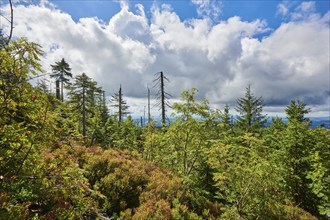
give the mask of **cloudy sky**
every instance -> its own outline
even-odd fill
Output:
[[[46,53],[42,60],[45,70],[50,72],[50,65],[64,57],[71,66],[74,75],[84,72],[106,90],[109,96],[118,90],[120,83],[131,111],[136,116],[143,115],[144,108],[147,104],[147,86],[152,87],[155,72],[163,71],[170,81],[166,86],[167,91],[173,96],[172,102],[178,99],[183,90],[194,87],[199,90],[198,98],[207,98],[213,107],[223,108],[226,103],[234,109],[237,98],[244,96],[246,86],[250,83],[254,94],[265,99],[265,112],[269,115],[283,115],[284,107],[293,99],[301,99],[314,109],[311,116],[329,116],[330,106],[330,86],[329,53],[330,23],[329,0],[305,1],[287,1],[265,0],[261,1],[237,0],[178,0],[174,1],[154,0],[135,0],[131,1],[109,0],[34,1],[26,0],[22,1],[16,0],[14,6],[14,37],[23,37],[40,44]],[[8,1],[0,0],[1,15],[8,18]],[[1,16],[1,28],[6,28],[8,22]],[[159,115],[157,107],[153,107],[153,116]]]

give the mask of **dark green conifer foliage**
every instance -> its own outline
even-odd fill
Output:
[[[69,101],[60,101],[47,91],[47,85],[43,82],[37,86],[30,84],[31,75],[38,75],[42,73],[40,59],[42,52],[39,45],[27,42],[24,38],[10,41],[4,48],[0,48],[0,219],[105,219],[109,218],[128,219],[304,219],[314,220],[320,219],[330,212],[330,169],[329,165],[330,157],[329,145],[330,141],[330,130],[323,128],[310,128],[306,114],[311,112],[307,105],[295,99],[286,109],[288,121],[287,125],[279,118],[273,119],[271,126],[259,129],[265,117],[261,115],[262,99],[255,98],[248,87],[246,96],[240,100],[242,127],[228,129],[227,125],[232,125],[228,105],[222,111],[210,109],[207,100],[198,101],[195,97],[196,89],[183,92],[181,102],[173,104],[173,121],[164,129],[157,129],[152,123],[146,128],[139,127],[130,116],[121,122],[120,126],[114,118],[109,116],[104,91],[90,78],[84,73],[76,77],[73,84],[69,86]],[[120,87],[117,98],[117,109],[121,105],[120,115],[123,114],[123,95]],[[83,135],[89,148],[81,146],[78,128]],[[261,135],[256,135],[250,132],[258,131]],[[141,157],[151,163],[142,162]],[[114,148],[106,150],[110,146]]]
[[[63,91],[64,84],[68,84],[69,83],[69,79],[68,77],[72,78],[72,76],[71,69],[69,65],[65,60],[63,57],[61,61],[59,61],[55,62],[55,65],[51,65],[53,74],[49,75],[54,78],[56,78],[56,97],[58,96],[58,92],[59,88],[58,89],[59,83],[59,82],[61,83],[61,87],[60,89],[61,91],[60,98],[63,102],[64,98]]]
[[[75,80],[73,84],[69,86],[70,90],[68,94],[70,99],[69,101],[73,106],[74,109],[77,110],[81,117],[82,130],[82,134],[85,138],[86,134],[87,126],[87,114],[91,112],[91,111],[90,107],[94,105],[94,101],[91,97],[94,90],[95,92],[96,83],[84,73],[82,73],[82,74],[75,77]]]
[[[285,112],[286,112],[288,121],[291,122],[295,121],[300,122],[305,122],[309,123],[311,121],[307,118],[305,118],[305,114],[307,114],[311,112],[311,109],[306,107],[306,104],[297,99],[298,100],[291,100],[291,101],[290,105],[286,107]]]
[[[151,125],[151,113],[150,110],[151,112],[150,107],[150,90],[148,86],[147,90],[148,88],[148,126]]]
[[[127,116],[129,114],[128,110],[129,106],[128,106],[126,101],[123,99],[123,95],[121,85],[120,86],[119,91],[112,96],[111,101],[112,102],[111,106],[117,109],[114,114],[115,117],[117,117],[119,125],[123,120],[123,118]]]
[[[238,111],[240,115],[237,119],[238,126],[245,130],[245,131],[252,132],[259,128],[263,126],[266,121],[266,116],[262,115],[263,104],[263,100],[262,97],[256,98],[252,92],[251,93],[251,88],[249,84],[246,90],[245,97],[237,99],[237,104],[236,111]]]
[[[56,94],[56,98],[59,100],[61,100],[61,95],[60,84],[60,80],[58,79],[56,79],[55,84]]]
[[[309,190],[310,180],[308,179],[306,174],[311,171],[311,153],[315,150],[316,144],[315,137],[312,136],[309,127],[309,120],[304,116],[312,110],[306,107],[306,105],[299,100],[293,100],[286,109],[288,121],[288,125],[284,133],[284,148],[286,153],[286,157],[285,163],[289,172],[287,179],[287,182],[290,188],[291,194],[296,204],[308,211],[314,214],[317,213],[317,206],[318,200],[316,196]]]
[[[109,113],[107,105],[105,91],[103,90],[101,90],[100,97],[99,107],[101,114],[102,123],[105,127],[105,125],[109,117]]]
[[[223,112],[220,117],[221,117],[222,123],[226,126],[230,126],[232,125],[231,120],[231,116],[229,112],[230,109],[228,105],[225,105]]]

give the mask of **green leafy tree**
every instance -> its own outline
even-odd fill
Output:
[[[262,114],[263,105],[263,101],[262,97],[256,98],[251,91],[250,84],[246,89],[245,97],[237,99],[237,105],[236,109],[240,114],[241,115],[237,117],[237,122],[239,126],[240,127],[246,131],[251,132],[252,132],[259,128],[263,126],[266,121],[266,117]]]
[[[277,159],[281,156],[274,150],[270,149],[265,146],[263,140],[257,138],[248,133],[241,136],[229,138],[231,142],[220,140],[210,148],[205,150],[208,159],[208,163],[214,171],[214,179],[217,189],[216,193],[217,197],[223,204],[222,210],[223,212],[221,217],[224,219],[274,219],[277,214],[273,214],[282,210],[281,206],[285,204],[285,194],[283,180],[282,176],[284,172],[283,166],[277,164]]]
[[[51,77],[56,78],[56,85],[58,85],[60,81],[61,85],[61,92],[60,97],[56,97],[59,98],[63,101],[64,96],[63,92],[64,84],[68,84],[69,83],[69,79],[68,77],[72,78],[72,76],[71,69],[69,65],[65,60],[63,57],[61,61],[59,61],[55,62],[55,65],[51,65],[53,74],[50,75]],[[56,88],[57,94],[58,96],[58,92],[59,88],[57,86]]]
[[[42,74],[39,57],[43,54],[39,45],[29,42],[25,39],[13,40],[6,46],[6,50],[0,50],[0,103],[1,107],[0,130],[0,210],[0,219],[34,219],[39,218],[52,219],[56,217],[65,219],[78,217],[88,213],[87,209],[94,206],[92,199],[84,197],[87,183],[77,165],[77,158],[70,157],[68,152],[62,148],[57,150],[53,148],[57,139],[54,134],[57,128],[54,122],[57,117],[54,111],[56,100],[37,87],[33,87],[28,81],[30,74]]]
[[[19,110],[24,110],[24,101],[25,91],[26,87],[30,87],[28,80],[30,75],[28,74],[36,75],[43,72],[41,66],[39,56],[43,54],[40,48],[40,45],[34,43],[28,42],[25,38],[20,38],[8,45],[6,50],[0,50],[0,60],[1,70],[0,78],[1,82],[0,86],[1,92],[0,96],[1,98],[0,102],[1,106],[0,111],[2,118],[17,118],[17,119],[21,116]]]
[[[111,146],[117,147],[124,150],[124,149],[128,149],[132,151],[140,151],[140,146],[139,139],[141,134],[140,129],[133,120],[131,116],[128,116],[126,120],[121,123],[120,125],[117,123],[113,123],[110,132],[111,130]]]
[[[2,15],[0,15],[6,19],[9,23],[9,35],[8,33],[5,37],[4,35],[3,30],[4,29],[0,28],[0,47],[1,49],[5,49],[5,46],[9,44],[12,38],[14,26],[14,15],[13,4],[12,0],[8,0],[10,12],[10,19],[7,18]]]
[[[181,96],[182,102],[172,104],[175,113],[176,120],[172,122],[170,126],[160,131],[151,126],[146,131],[144,150],[143,154],[145,158],[169,168],[184,177],[186,190],[194,188],[195,191],[208,197],[212,197],[212,192],[214,188],[212,185],[213,181],[212,171],[206,162],[206,157],[204,153],[204,149],[208,148],[213,140],[217,135],[217,128],[216,121],[218,118],[216,113],[213,114],[208,105],[207,100],[197,101],[195,97],[197,89],[192,89],[183,92]]]
[[[156,158],[158,154],[158,152],[157,151],[161,144],[162,136],[163,135],[162,131],[156,128],[155,123],[150,122],[148,126],[144,131],[142,134],[143,144],[143,149],[142,156],[143,154],[143,159],[149,162],[154,161],[156,161],[155,157]]]
[[[188,177],[195,170],[198,165],[203,146],[206,144],[205,139],[205,121],[200,121],[193,117],[207,117],[209,113],[209,108],[205,99],[200,103],[195,100],[195,95],[198,89],[191,89],[193,90],[183,92],[181,96],[183,103],[173,103],[173,109],[177,112],[178,116],[177,120],[169,127],[164,135],[164,145],[161,150],[162,162],[172,169]]]
[[[36,75],[42,72],[39,56],[43,54],[38,44],[32,43],[23,38],[11,41],[6,47],[6,50],[0,50],[0,128],[1,150],[0,157],[4,159],[0,161],[0,175],[6,178],[10,178],[21,173],[25,163],[36,148],[39,141],[44,135],[49,138],[45,132],[47,130],[46,126],[48,119],[49,104],[40,90],[33,87],[28,81],[30,74]]]
[[[315,147],[313,151],[314,152],[310,152],[311,156],[311,169],[307,173],[306,178],[312,182],[309,183],[309,187],[313,193],[317,198],[315,201],[318,211],[318,215],[325,215],[330,212],[330,167],[329,163],[330,159],[330,129],[317,128],[316,129],[310,130],[311,134],[314,138]]]

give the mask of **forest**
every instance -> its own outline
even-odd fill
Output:
[[[49,91],[45,83],[32,84],[30,79],[45,74],[39,58],[43,55],[42,47],[24,38],[7,40],[1,35],[0,48],[0,219],[239,219],[326,219],[326,214],[330,212],[330,130],[320,126],[312,129],[310,120],[305,116],[312,110],[300,100],[292,100],[285,110],[288,123],[279,118],[273,118],[270,126],[264,126],[267,118],[263,113],[263,98],[253,94],[251,86],[247,85],[244,97],[237,99],[236,111],[241,115],[233,118],[227,105],[224,109],[211,109],[207,100],[196,100],[197,89],[193,88],[182,92],[181,101],[171,105],[173,113],[170,121],[166,121],[166,110],[169,106],[166,88],[166,77],[162,72],[156,75],[155,82],[159,91],[157,96],[162,118],[161,127],[149,114],[147,123],[136,123],[129,114],[129,104],[125,100],[121,87],[111,100],[106,100],[105,92],[86,72],[73,76],[69,65],[64,58],[52,65],[52,77],[56,82],[56,94]],[[118,110],[109,114],[109,105]]]

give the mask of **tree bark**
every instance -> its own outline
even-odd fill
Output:
[[[162,117],[162,125],[165,126],[166,124],[165,105],[165,98],[164,83],[164,77],[163,72],[160,72],[161,76],[160,74],[161,86],[161,101]]]

